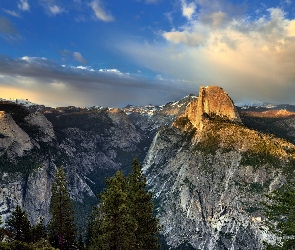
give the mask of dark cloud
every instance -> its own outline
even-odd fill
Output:
[[[150,81],[139,76],[113,72],[102,72],[85,69],[69,67],[64,67],[46,59],[25,57],[24,58],[15,60],[5,56],[0,56],[0,74],[2,77],[0,84],[4,89],[10,87],[25,89],[33,92],[37,95],[42,96],[43,102],[52,106],[65,105],[78,105],[89,106],[93,105],[112,106],[122,107],[128,104],[141,105],[145,105],[150,103],[157,104],[164,104],[170,101],[177,100],[189,93],[183,89],[180,84],[174,82],[161,80],[152,80]]]
[[[4,35],[9,35],[9,36],[13,35],[17,35],[18,33],[18,32],[14,27],[12,23],[11,24],[10,20],[5,17],[1,17],[0,15],[0,36],[1,34]]]

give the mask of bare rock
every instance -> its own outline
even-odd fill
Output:
[[[0,111],[0,155],[2,155],[6,152],[8,155],[12,155],[22,156],[24,152],[29,150],[33,148],[33,145],[28,134],[23,131],[15,122],[11,116],[11,115],[3,111]]]
[[[233,102],[226,92],[221,88],[217,86],[209,86],[207,87],[201,87],[200,90],[198,99],[192,101],[188,107],[186,112],[188,117],[192,124],[200,130],[204,129],[203,128],[203,121],[205,117],[209,117],[213,118],[217,117],[239,123],[242,123],[238,113],[235,107]]]
[[[43,114],[39,112],[34,112],[36,113],[32,113],[25,117],[24,120],[29,124],[38,128],[42,134],[38,139],[44,142],[49,142],[55,139],[55,135],[52,124],[51,122],[47,120],[47,119]]]

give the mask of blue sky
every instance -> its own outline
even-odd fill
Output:
[[[283,103],[295,103],[295,0],[263,1],[185,0],[15,0],[1,0],[0,5],[0,98],[28,98],[30,101],[51,106],[91,106],[95,105],[123,107],[128,104],[140,105],[153,104],[164,104],[170,101],[177,100],[191,93],[198,94],[199,86],[218,85],[224,88],[236,103],[264,101]]]

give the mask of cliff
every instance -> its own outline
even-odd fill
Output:
[[[204,126],[203,121],[207,118],[219,118],[232,121],[237,123],[241,123],[241,120],[232,100],[225,91],[221,88],[217,86],[210,86],[206,87],[201,87],[199,93],[198,99],[190,103],[186,111],[187,116],[193,125],[200,130],[202,130]]]
[[[261,203],[265,198],[264,194],[276,189],[288,179],[294,177],[295,163],[295,146],[288,141],[250,129],[242,125],[240,118],[230,98],[218,87],[201,88],[199,99],[188,106],[186,113],[175,120],[172,125],[159,130],[152,143],[144,163],[144,170],[151,190],[155,195],[156,208],[157,214],[163,227],[163,233],[168,249],[183,247],[189,249],[221,249],[262,249],[262,241],[273,241],[272,236],[263,225],[264,220]]]

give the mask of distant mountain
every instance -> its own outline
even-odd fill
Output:
[[[4,220],[18,204],[22,205],[33,223],[42,215],[48,220],[48,216],[51,185],[56,167],[62,165],[67,173],[72,198],[76,201],[75,205],[78,212],[78,219],[83,227],[87,221],[87,213],[97,201],[96,196],[104,186],[104,178],[113,175],[118,169],[122,169],[126,173],[130,171],[132,161],[135,156],[141,161],[143,161],[152,140],[158,128],[164,125],[170,125],[177,116],[184,111],[189,102],[196,97],[188,96],[176,103],[171,103],[158,107],[127,107],[123,109],[98,107],[85,108],[69,107],[52,108],[34,104],[30,105],[4,100],[0,101],[0,178],[0,211]]]
[[[262,240],[271,240],[271,235],[262,226],[263,217],[260,203],[264,198],[264,194],[278,187],[293,175],[295,164],[295,123],[292,105],[237,108],[224,90],[215,86],[200,88],[199,97],[190,95],[178,101],[159,106],[148,105],[143,108],[129,105],[121,109],[95,106],[87,108],[73,106],[54,108],[28,103],[0,100],[0,213],[4,221],[18,203],[28,212],[31,221],[36,222],[40,215],[48,220],[49,204],[51,194],[50,190],[56,168],[62,164],[67,175],[71,196],[75,202],[75,208],[80,226],[85,227],[87,212],[97,203],[96,196],[104,186],[104,178],[112,175],[120,168],[127,174],[130,170],[132,160],[135,156],[143,163],[145,173],[156,204],[156,212],[163,227],[162,237],[163,249],[261,249]]]

